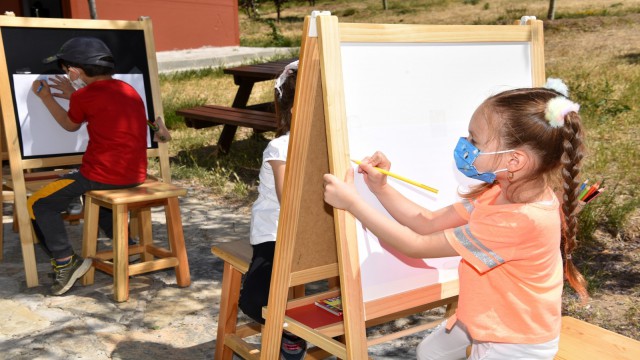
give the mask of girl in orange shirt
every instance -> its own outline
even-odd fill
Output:
[[[571,255],[576,246],[579,170],[584,151],[583,139],[584,133],[578,111],[580,106],[568,99],[566,86],[555,78],[556,89],[530,88],[504,91],[485,100],[474,113],[469,124],[469,136],[460,139],[454,150],[454,159],[459,170],[467,176],[485,182],[462,195],[463,201],[436,211],[429,211],[414,203],[387,184],[386,176],[373,167],[389,170],[391,164],[384,154],[377,152],[363,160],[358,168],[370,190],[396,221],[389,218],[370,206],[359,196],[353,183],[354,169],[348,170],[345,182],[330,174],[325,174],[325,201],[335,207],[349,211],[382,242],[411,257],[424,258],[462,256],[459,267],[460,287],[458,308],[455,315],[425,338],[417,348],[418,359],[466,359],[465,349],[472,344],[470,359],[553,359],[558,347],[561,319],[561,297],[564,276],[583,299],[587,299],[584,280],[572,264]],[[562,200],[558,200],[554,192],[557,187],[563,189]]]

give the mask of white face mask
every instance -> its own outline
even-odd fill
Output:
[[[75,88],[73,89],[77,90],[88,85],[80,78],[80,74],[79,74],[76,69],[76,72],[78,76],[75,80],[71,80],[71,76],[70,75],[72,70],[69,67],[69,74],[66,76],[69,78],[71,85]]]
[[[86,86],[87,84],[81,79],[79,78],[75,80],[70,80],[71,83],[74,88],[74,89],[78,90],[81,88]]]

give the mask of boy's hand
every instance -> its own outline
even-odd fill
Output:
[[[41,99],[43,98],[51,95],[50,88],[46,80],[35,80],[32,84],[32,89],[33,93]]]
[[[61,75],[57,75],[49,78],[52,84],[51,83],[50,87],[60,91],[59,93],[51,93],[55,97],[66,99],[69,100],[71,95],[75,90],[70,81],[66,76]]]
[[[351,206],[357,202],[359,196],[354,184],[354,172],[352,168],[348,169],[344,182],[340,180],[337,177],[331,174],[326,174],[323,176],[324,182],[324,200],[326,202],[334,207],[341,209],[349,210]]]

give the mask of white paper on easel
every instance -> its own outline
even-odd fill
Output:
[[[437,195],[391,178],[387,180],[403,194],[427,209],[437,210],[458,200],[457,191],[459,186],[473,183],[457,171],[453,158],[453,149],[459,137],[468,135],[468,123],[473,112],[482,101],[491,95],[510,88],[530,87],[532,83],[530,47],[528,43],[427,44],[389,43],[365,44],[361,43],[343,43],[341,47],[349,146],[349,157],[358,160],[379,150],[385,153],[392,162],[391,171],[440,190]],[[456,279],[459,257],[435,259],[411,259],[384,248],[375,236],[358,222],[357,230],[363,297],[365,302],[434,284]],[[356,176],[356,187],[368,202],[384,212],[384,209],[369,191],[360,176]]]
[[[38,97],[31,91],[32,82],[39,79],[46,80],[49,76],[34,74],[13,74],[17,115],[19,127],[18,131],[22,140],[22,157],[45,156],[64,154],[81,153],[85,151],[89,140],[85,123],[78,131],[72,132],[64,130],[56,121]],[[128,83],[138,92],[145,103],[146,112],[146,98],[142,74],[117,74],[112,77]],[[68,109],[68,100],[56,98],[64,109]],[[151,146],[150,135],[147,135],[147,147]]]

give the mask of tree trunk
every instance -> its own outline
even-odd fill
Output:
[[[96,4],[95,0],[88,0],[89,9],[90,13],[91,19],[97,19],[97,13]]]
[[[383,5],[383,9],[385,10],[389,9],[388,8],[387,0],[384,0],[382,1]]]
[[[549,4],[549,8],[547,18],[549,20],[554,20],[555,16],[555,5],[556,1],[554,0],[550,0]]]

